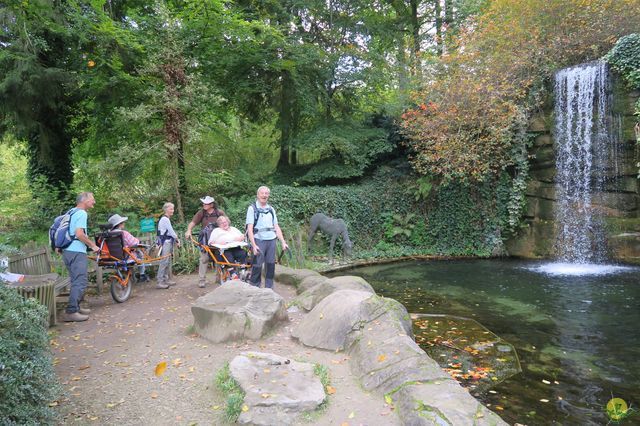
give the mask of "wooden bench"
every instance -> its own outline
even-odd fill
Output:
[[[56,324],[56,297],[66,288],[70,286],[70,281],[68,277],[63,277],[53,273],[53,265],[50,251],[48,247],[42,247],[22,254],[9,257],[8,271],[15,273],[25,275],[25,281],[18,283],[10,284],[10,287],[16,288],[22,296],[35,298],[41,303],[49,309],[49,322],[51,327]]]

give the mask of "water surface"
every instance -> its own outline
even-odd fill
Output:
[[[412,313],[447,314],[473,318],[515,347],[521,360],[522,372],[497,385],[492,390],[475,395],[486,404],[505,409],[498,412],[508,423],[586,425],[608,423],[605,408],[607,401],[613,396],[622,398],[635,407],[640,406],[640,268],[610,268],[609,273],[587,274],[553,274],[544,272],[546,263],[488,260],[466,260],[462,261],[415,261],[364,267],[341,273],[361,276],[371,283],[378,294],[398,300]],[[640,416],[625,420],[624,424],[640,424]]]

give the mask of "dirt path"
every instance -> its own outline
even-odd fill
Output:
[[[176,277],[178,284],[168,290],[156,290],[153,282],[135,288],[132,297],[124,304],[115,304],[108,294],[91,298],[91,318],[85,323],[60,323],[53,329],[52,347],[56,372],[63,387],[63,394],[57,402],[61,424],[148,425],[226,425],[223,415],[224,399],[214,386],[216,372],[241,351],[250,350],[268,352],[298,360],[322,364],[329,368],[332,385],[336,389],[325,411],[306,423],[321,425],[400,425],[396,415],[385,404],[382,397],[364,392],[349,372],[348,360],[344,354],[304,347],[290,337],[290,330],[302,317],[303,313],[291,313],[289,322],[261,340],[235,344],[213,344],[190,332],[193,321],[190,308],[195,299],[213,289],[198,289],[196,275]],[[292,287],[276,284],[276,291],[288,301],[296,295]],[[160,361],[167,361],[169,367],[161,377],[154,376],[154,368]]]

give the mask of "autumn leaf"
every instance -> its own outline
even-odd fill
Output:
[[[163,362],[158,363],[155,368],[155,376],[159,377],[165,373],[167,366],[167,362],[165,361],[161,361]]]
[[[355,413],[352,411],[348,416],[349,419],[353,419],[355,417]]]
[[[386,355],[384,354],[382,354],[378,356],[377,359],[378,362],[384,362],[386,359]]]
[[[327,385],[326,388],[326,393],[329,395],[335,394],[336,390],[335,388],[329,385]]]
[[[246,404],[244,405],[243,405],[241,409],[243,412],[247,412],[249,409],[249,408]]]

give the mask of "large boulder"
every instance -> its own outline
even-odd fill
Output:
[[[349,290],[364,291],[375,295],[375,292],[369,283],[361,277],[353,276],[341,276],[330,279],[326,278],[313,287],[303,292],[300,296],[296,298],[297,305],[308,311],[312,310],[317,304],[329,295],[340,290]],[[316,278],[317,277],[309,277],[302,281],[302,285]]]
[[[240,355],[235,357],[229,364],[231,376],[236,380],[245,393],[244,403],[249,408],[240,414],[237,422],[241,424],[264,425],[290,425],[300,413],[316,409],[326,398],[323,386],[318,376],[314,375],[314,368],[312,364],[294,361],[277,355],[257,352],[244,352]]]
[[[446,380],[436,380],[424,383],[409,383],[389,395],[393,402],[396,412],[403,424],[419,426],[445,425],[476,426],[483,426],[508,425],[500,417],[485,407],[452,379]]]
[[[235,280],[224,284],[208,294],[197,299],[191,309],[194,319],[194,327],[196,332],[205,338],[215,343],[234,340],[259,339],[279,322],[288,320],[285,303],[281,296],[269,289],[261,289],[239,280]]]
[[[359,329],[362,321],[362,302],[367,299],[376,296],[368,292],[352,290],[340,290],[330,295],[324,299],[310,311],[292,331],[292,336],[298,339],[305,345],[330,350],[343,350],[348,347],[353,332]]]
[[[317,272],[312,270],[304,269],[295,269],[287,267],[280,265],[276,265],[275,274],[274,279],[278,282],[284,284],[293,286],[298,288],[301,282],[306,278],[310,276],[322,276]]]
[[[303,279],[300,283],[297,288],[297,293],[299,294],[303,293],[308,290],[319,284],[330,279],[326,277],[321,275],[309,275]]]

